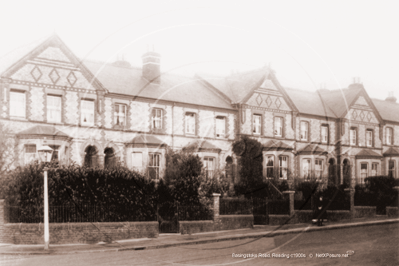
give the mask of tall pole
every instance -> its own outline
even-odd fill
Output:
[[[47,173],[48,169],[46,166],[44,169],[44,240],[45,244],[44,249],[47,250],[49,249],[49,226],[48,207],[48,182]]]

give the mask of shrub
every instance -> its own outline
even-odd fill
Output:
[[[153,219],[156,210],[156,196],[154,184],[146,179],[140,174],[122,167],[110,169],[94,169],[73,165],[50,168],[48,172],[49,205],[56,206],[66,205],[81,206],[86,205],[127,206],[130,210],[129,216],[139,220]],[[10,175],[9,180],[5,190],[8,204],[25,208],[43,205],[43,171],[44,165],[36,162],[29,165],[15,169]],[[121,208],[118,208],[122,211],[114,213],[114,219],[117,220],[125,219],[126,216]]]
[[[240,179],[240,183],[235,185],[235,190],[236,194],[240,195],[244,195],[251,198],[252,197],[259,191],[259,187],[263,188],[263,168],[262,163],[263,159],[262,152],[262,146],[260,142],[254,139],[252,139],[244,135],[240,140],[236,140],[233,144],[233,152],[238,156],[240,156],[239,163],[240,171],[239,169]]]

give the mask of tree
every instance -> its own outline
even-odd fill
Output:
[[[263,160],[262,149],[262,145],[259,141],[250,138],[244,135],[241,139],[237,140],[233,143],[233,152],[238,156],[240,156],[239,165],[240,182],[237,187],[236,191],[239,194],[244,194],[248,197],[252,197],[254,193],[258,190],[264,188],[263,175],[263,168],[262,164]]]
[[[190,149],[176,152],[171,149],[168,149],[166,155],[165,183],[173,187],[172,191],[174,199],[185,205],[195,205],[199,203],[199,198],[200,198],[198,189],[201,182],[201,176],[203,164],[199,156],[194,154]]]

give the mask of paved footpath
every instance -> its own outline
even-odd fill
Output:
[[[158,238],[152,238],[123,240],[119,240],[112,243],[83,244],[51,245],[48,251],[45,251],[43,245],[24,245],[0,244],[0,254],[19,255],[42,255],[83,253],[102,252],[117,252],[131,250],[155,249],[187,245],[203,244],[222,241],[235,240],[251,238],[270,237],[285,234],[295,234],[323,230],[332,230],[336,229],[371,225],[395,223],[399,223],[399,218],[394,218],[390,219],[385,216],[378,216],[374,218],[364,218],[348,220],[344,220],[339,222],[326,222],[324,226],[319,227],[312,224],[292,224],[280,226],[256,225],[253,228],[221,231],[215,232],[198,233],[189,235],[173,234],[160,234]]]

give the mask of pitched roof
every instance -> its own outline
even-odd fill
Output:
[[[217,89],[230,98],[233,103],[238,103],[242,101],[252,90],[260,86],[265,78],[268,76],[270,70],[266,66],[258,69],[253,70],[239,73],[234,73],[226,77],[219,77],[206,74],[198,74],[199,77],[203,79]]]
[[[345,89],[333,90],[318,90],[319,94],[324,104],[328,106],[335,115],[336,117],[341,118],[349,109],[349,107],[355,99],[362,89],[358,85],[350,88]]]
[[[369,149],[363,149],[356,154],[356,158],[379,158],[383,157],[379,154]]]
[[[142,134],[140,134],[135,137],[134,137],[130,143],[133,144],[141,144],[163,146],[167,144],[165,143],[156,137],[152,135]]]
[[[372,99],[372,101],[380,114],[382,118],[382,119],[397,122],[399,122],[399,104],[397,103],[376,99]]]
[[[53,126],[37,125],[39,126],[34,126],[25,130],[21,131],[18,133],[17,134],[18,136],[29,135],[38,135],[49,136],[66,137],[70,137],[69,135],[57,129]]]
[[[328,152],[316,144],[309,144],[303,148],[299,150],[298,149],[298,154],[319,154],[326,153]]]
[[[109,92],[134,96],[150,98],[160,100],[164,100],[194,104],[216,107],[232,109],[231,104],[225,99],[204,85],[200,79],[189,77],[181,76],[169,73],[162,73],[160,84],[151,83],[142,77],[142,69],[134,67],[123,67],[105,63],[86,60],[83,63],[103,85]]]
[[[47,39],[49,38],[49,36],[45,36],[27,44],[16,48],[13,50],[1,56],[0,57],[0,76],[8,69],[20,60],[26,56]]]
[[[211,143],[205,140],[197,140],[199,141],[195,141],[189,144],[185,147],[182,149],[187,150],[194,150],[195,152],[202,151],[206,151],[213,150],[220,151],[222,150]]]
[[[331,108],[320,96],[318,92],[310,91],[299,90],[297,89],[285,88],[286,92],[293,102],[298,109],[300,113],[330,117],[335,118],[338,116],[333,112]]]
[[[270,141],[263,145],[263,149],[264,151],[275,150],[293,150],[293,147],[290,146],[281,141],[270,140]]]
[[[387,157],[392,156],[399,156],[399,151],[396,149],[392,147],[391,146],[388,150],[383,153],[383,156]]]

